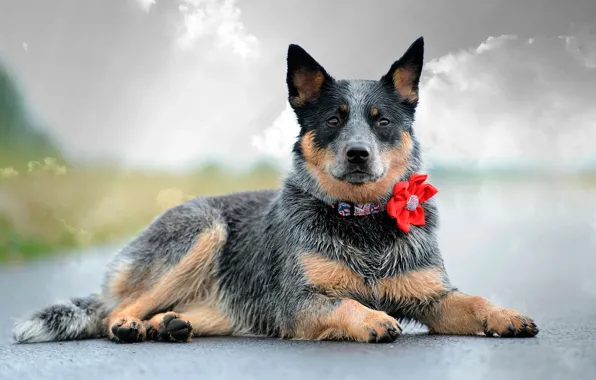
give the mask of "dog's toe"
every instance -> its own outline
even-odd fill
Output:
[[[506,309],[499,309],[490,313],[483,322],[484,331],[487,336],[512,337],[534,337],[539,333],[539,329],[532,319],[514,310]]]
[[[177,313],[166,313],[163,318],[159,326],[159,329],[157,333],[157,340],[173,342],[188,342],[192,337],[192,327],[189,321],[183,320]]]

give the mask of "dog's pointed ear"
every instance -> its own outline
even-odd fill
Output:
[[[304,49],[297,45],[291,44],[288,49],[287,58],[287,83],[289,94],[289,100],[292,105],[302,105],[315,100],[318,96],[324,84],[332,81],[333,79],[316,60],[307,53]]]
[[[381,81],[391,85],[404,101],[413,105],[417,104],[418,100],[419,82],[422,70],[424,54],[424,39],[421,37],[415,40],[400,59],[393,63],[388,73],[382,77]]]

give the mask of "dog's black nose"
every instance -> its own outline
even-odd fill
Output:
[[[359,164],[363,163],[367,161],[370,155],[370,150],[367,146],[363,145],[353,145],[348,147],[346,151],[346,157],[350,163]]]

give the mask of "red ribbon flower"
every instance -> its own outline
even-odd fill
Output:
[[[429,176],[425,174],[419,174],[413,173],[408,181],[399,182],[394,186],[393,195],[387,205],[387,212],[392,218],[396,219],[398,227],[407,234],[410,230],[410,225],[421,226],[425,225],[425,220],[424,211],[421,204],[435,195],[438,191],[432,184],[424,183]]]

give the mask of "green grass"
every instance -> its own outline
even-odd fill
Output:
[[[137,171],[124,171],[108,168],[67,168],[53,159],[23,166],[19,169],[0,168],[0,264],[24,261],[96,245],[119,242],[138,232],[166,209],[196,196],[221,194],[230,192],[278,187],[280,175],[274,170],[262,168],[246,173],[223,172],[214,167],[188,174],[148,173]]]

